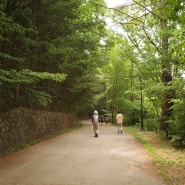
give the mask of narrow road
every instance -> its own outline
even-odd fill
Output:
[[[161,185],[163,184],[155,168],[152,164],[150,159],[143,149],[133,137],[123,132],[123,134],[118,134],[115,126],[107,125],[100,126],[99,138],[94,137],[90,120],[83,121],[84,127],[66,134],[63,134],[51,139],[43,141],[39,143],[24,149],[9,156],[0,159],[0,184],[3,185]]]

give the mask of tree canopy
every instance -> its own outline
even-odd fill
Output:
[[[122,109],[128,116],[128,124],[138,121],[140,122],[143,116],[147,127],[161,128],[160,130],[165,131],[167,136],[171,136],[177,132],[181,132],[181,138],[184,138],[184,129],[180,131],[182,128],[183,123],[176,120],[180,113],[181,117],[184,113],[183,108],[178,114],[177,108],[181,107],[184,103],[179,103],[179,98],[182,100],[184,89],[184,45],[185,41],[183,35],[185,30],[182,21],[185,17],[184,12],[184,2],[180,0],[176,1],[169,0],[157,1],[149,0],[145,1],[139,0],[133,0],[131,4],[110,9],[110,13],[114,22],[119,29],[116,33],[122,35],[122,39],[119,43],[119,48],[122,48],[122,54],[118,55],[123,64],[118,66],[125,68],[124,64],[131,69],[126,71],[128,73],[122,73],[122,81],[128,89],[124,92],[130,92],[131,97],[130,102],[123,103],[123,99],[128,100],[128,96],[121,95],[119,91],[115,94],[121,99],[118,109]],[[144,102],[144,106],[142,112],[138,112],[138,110]],[[123,90],[117,84],[117,87],[123,94]],[[129,79],[129,87],[125,80],[125,79]],[[179,87],[181,90],[181,96],[179,93]],[[182,120],[185,120],[185,117],[183,116]],[[114,75],[115,80],[118,78]],[[175,127],[177,131],[173,131]],[[122,34],[120,31],[121,28]]]
[[[95,66],[100,66],[105,61],[100,57],[105,47],[99,42],[106,35],[104,15],[105,10],[100,6],[96,5],[97,2],[102,4],[105,2],[93,0],[91,1],[73,0],[65,1],[61,0],[27,1],[16,1],[6,0],[0,3],[0,20],[1,24],[0,33],[0,56],[1,60],[0,65],[1,101],[1,110],[6,110],[18,106],[33,106],[31,107],[43,106],[58,110],[77,112],[90,104],[92,93],[94,88],[93,77],[97,70]]]

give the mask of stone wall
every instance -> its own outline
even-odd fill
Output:
[[[68,114],[50,112],[23,108],[18,108],[8,112],[0,114],[0,152],[7,150],[10,146],[15,146],[19,144],[28,143],[33,140],[42,138],[55,132],[63,130],[63,129],[72,127],[76,124],[77,120],[72,116]]]

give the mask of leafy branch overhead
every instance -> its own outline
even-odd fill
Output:
[[[9,70],[11,71],[4,70],[0,70],[0,79],[1,83],[7,83],[5,82],[12,83],[24,83],[29,84],[39,80],[52,80],[58,82],[63,82],[65,80],[66,76],[65,74],[58,74],[60,73],[54,74],[46,72],[34,72],[30,70],[23,70],[19,72],[18,72],[15,70]]]
[[[37,79],[48,80],[52,80],[58,82],[63,82],[67,76],[68,75],[62,74],[57,73],[55,74],[47,72],[34,72],[30,70],[23,70],[22,69],[21,74],[32,77],[36,77]]]

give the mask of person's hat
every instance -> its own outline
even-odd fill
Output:
[[[96,110],[95,109],[94,114],[98,114],[98,111]]]

